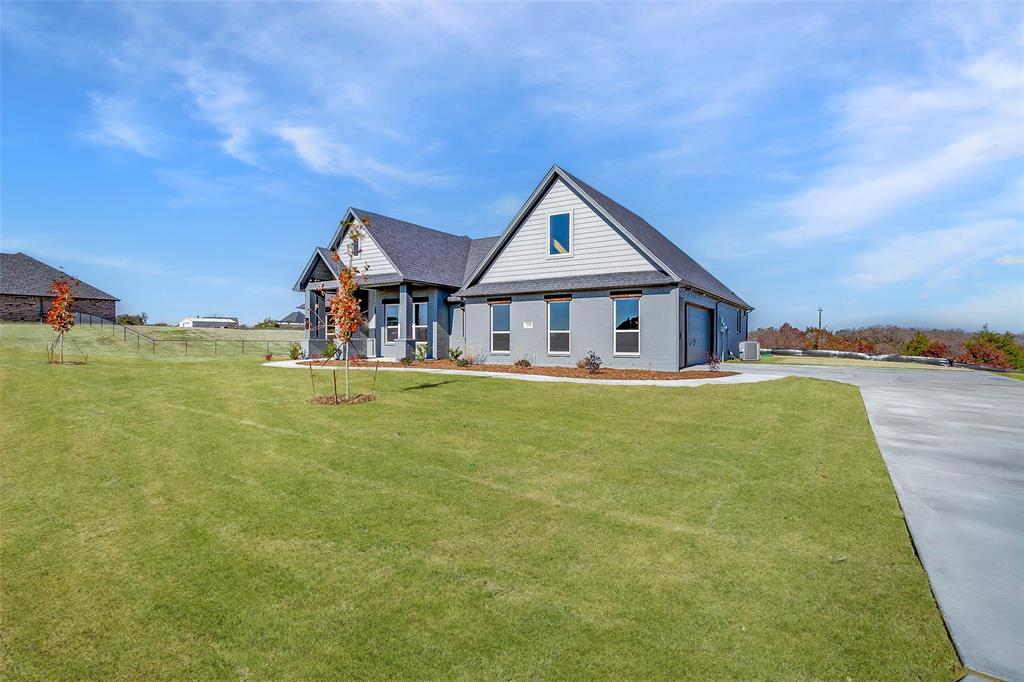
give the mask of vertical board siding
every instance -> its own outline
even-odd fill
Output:
[[[623,237],[561,181],[557,179],[478,281],[486,283],[527,280],[543,278],[657,270],[654,266]],[[548,215],[572,211],[572,256],[548,257]]]
[[[398,272],[391,264],[379,246],[375,242],[367,229],[362,228],[363,236],[361,240],[360,254],[354,258],[354,264],[361,269],[369,268],[368,275],[376,275],[394,273]],[[334,246],[339,247],[347,242],[348,230],[346,230],[342,236],[339,244]],[[346,253],[341,252],[343,259],[347,258]]]

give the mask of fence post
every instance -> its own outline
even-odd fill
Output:
[[[215,348],[214,346],[215,354],[215,358],[217,355],[217,339],[214,340]]]
[[[243,339],[241,343],[241,352],[244,356],[245,352],[245,340]]]
[[[152,342],[152,352],[155,356],[155,338]]]
[[[185,355],[187,358],[188,352],[188,340],[186,337],[185,342],[185,347],[184,345],[185,351]]]

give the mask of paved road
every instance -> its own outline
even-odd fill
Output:
[[[919,554],[961,659],[969,669],[1007,680],[1024,680],[1024,382],[983,372],[912,369],[878,369],[775,364],[743,366],[750,373],[781,373],[842,381],[860,386],[875,436],[892,479]]]

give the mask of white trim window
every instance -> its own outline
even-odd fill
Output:
[[[614,298],[614,340],[613,355],[640,356],[640,296],[635,296]]]
[[[547,301],[548,321],[548,355],[570,355],[570,299],[559,299]]]
[[[351,255],[356,256],[361,253],[361,244],[359,238],[354,238],[350,240],[350,251]]]
[[[428,342],[428,303],[425,301],[416,301],[414,304],[414,324],[413,329],[415,342],[419,345],[426,345]]]
[[[384,343],[390,345],[394,344],[398,341],[400,327],[399,322],[399,303],[386,303],[384,306]]]
[[[572,211],[550,214],[548,217],[547,244],[549,258],[572,257],[573,229]]]
[[[510,332],[511,328],[510,319],[510,302],[490,303],[490,317],[491,323],[490,336],[491,340],[490,347],[490,352],[496,354],[510,354]]]

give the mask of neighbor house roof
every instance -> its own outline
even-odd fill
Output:
[[[280,320],[278,320],[279,323],[288,324],[301,324],[305,322],[306,318],[302,312],[297,311],[293,311]]]
[[[20,252],[14,254],[0,253],[0,293],[12,295],[51,296],[50,289],[53,281],[66,278],[77,279],[71,275]],[[120,301],[121,300],[93,286],[79,280],[79,285],[72,294],[78,299],[94,299]]]

